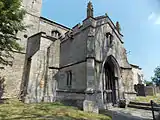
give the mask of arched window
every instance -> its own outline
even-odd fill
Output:
[[[58,30],[54,30],[51,32],[51,36],[57,38],[58,38],[62,35],[61,34]]]

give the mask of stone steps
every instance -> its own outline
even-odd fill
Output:
[[[136,102],[132,102],[131,100],[130,104],[138,105],[147,106],[151,106],[151,104],[150,103],[146,103]]]
[[[149,103],[144,103],[134,102],[130,102],[128,105],[128,107],[133,108],[147,110],[153,110],[151,108],[151,104]],[[158,107],[154,107],[154,111],[159,111],[159,108]]]
[[[137,105],[129,104],[128,107],[133,108],[146,110],[151,110],[151,107],[150,107],[146,106],[148,107],[144,106],[141,106]]]

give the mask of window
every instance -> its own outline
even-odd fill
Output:
[[[112,47],[113,40],[113,36],[109,31],[107,34],[106,32],[107,43],[107,47]]]
[[[58,38],[62,35],[61,34],[59,31],[55,30],[54,30],[51,32],[51,36],[57,38]]]
[[[72,86],[72,71],[67,71],[67,86],[70,87]]]

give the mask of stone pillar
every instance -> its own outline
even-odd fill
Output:
[[[83,107],[84,111],[88,112],[92,112],[97,113],[99,112],[98,106],[97,93],[96,87],[95,83],[96,85],[95,78],[95,63],[94,59],[90,58],[91,59],[87,59],[87,87],[85,95],[85,99],[83,103]]]
[[[118,82],[119,92],[119,99],[125,99],[124,92],[124,87],[122,82],[122,78],[120,78],[122,77],[118,78]]]
[[[99,109],[104,110],[102,109],[107,109],[105,103],[105,99],[104,101],[105,95],[102,93],[104,92],[104,88],[105,84],[106,84],[104,78],[105,80],[104,76],[105,77],[104,73],[105,74],[103,69],[101,64],[101,69],[99,74],[99,78],[98,78],[100,82],[97,84],[99,85],[98,88],[99,93],[97,94],[98,102]]]
[[[93,6],[91,2],[89,2],[87,8],[87,18],[92,17],[93,17]]]

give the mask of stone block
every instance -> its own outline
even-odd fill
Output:
[[[84,99],[83,105],[83,109],[85,112],[98,113],[99,113],[99,110],[98,105],[95,101],[85,100]]]
[[[126,104],[130,104],[128,103],[136,98],[136,92],[125,92],[124,95],[126,100]]]
[[[135,89],[137,93],[137,96],[146,96],[145,92],[145,88],[144,84],[137,84],[136,86],[135,84]]]

